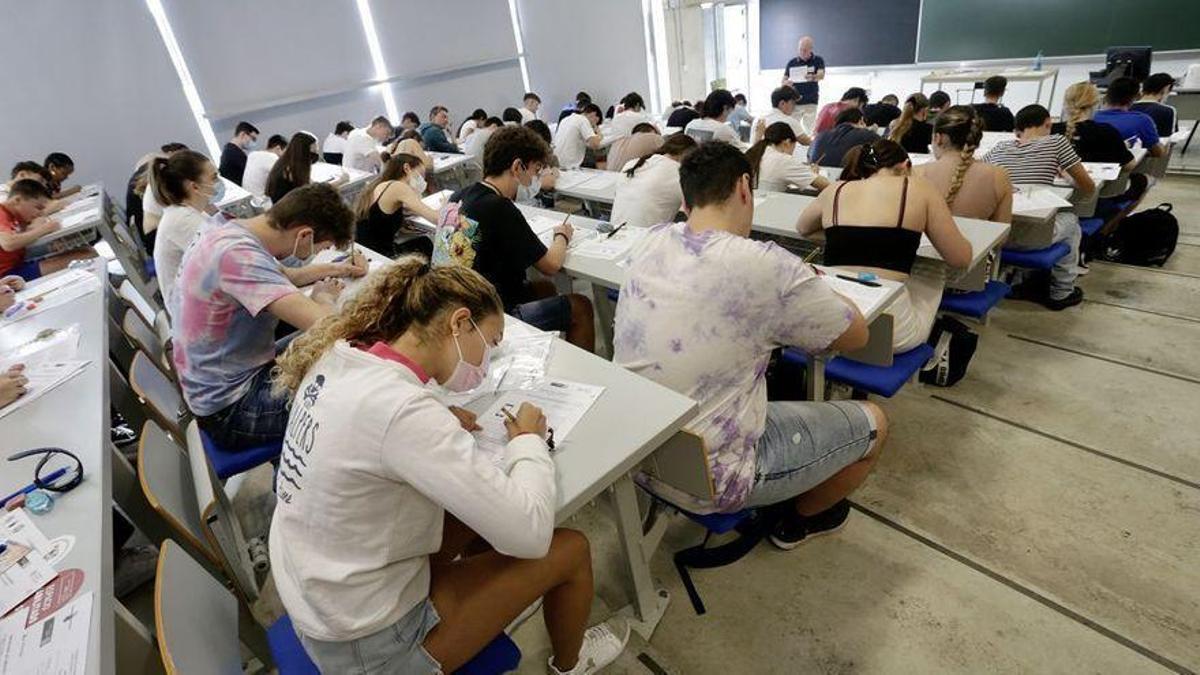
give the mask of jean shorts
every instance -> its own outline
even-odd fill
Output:
[[[344,642],[329,642],[313,639],[297,633],[306,652],[322,673],[345,675],[425,674],[442,672],[440,664],[430,656],[423,646],[424,639],[441,620],[430,599],[426,598],[392,625],[366,637]]]
[[[509,313],[524,322],[541,330],[563,332],[568,331],[571,324],[571,305],[567,296],[558,295],[514,306]]]
[[[826,481],[847,466],[866,457],[877,434],[875,420],[863,405],[855,401],[817,402],[791,401],[773,401],[768,403],[765,429],[757,444],[755,479],[746,507],[759,507],[779,503],[804,493]]]
[[[0,276],[15,275],[20,277],[27,281],[34,281],[41,277],[40,263],[37,261],[23,261],[4,274],[0,274]]]

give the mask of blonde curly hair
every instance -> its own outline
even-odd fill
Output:
[[[280,395],[294,393],[310,368],[339,340],[369,344],[379,341],[390,342],[413,329],[423,341],[440,335],[445,330],[436,327],[436,320],[445,313],[465,306],[477,322],[486,317],[502,313],[504,305],[492,284],[472,269],[456,265],[432,268],[422,257],[407,256],[372,274],[363,282],[365,286],[338,313],[327,316],[291,343],[278,359],[272,373],[274,391]]]
[[[1065,136],[1073,146],[1076,142],[1075,134],[1077,123],[1090,119],[1100,100],[1099,90],[1095,85],[1089,82],[1077,82],[1067,88],[1064,95],[1064,108],[1063,117],[1065,124]]]

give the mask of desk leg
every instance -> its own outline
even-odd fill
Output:
[[[806,379],[806,387],[808,400],[813,401],[823,401],[825,394],[825,363],[823,357],[816,355],[810,355],[807,362]]]
[[[614,354],[613,341],[614,336],[615,304],[608,297],[608,288],[593,283],[592,287],[597,324],[597,332],[599,352],[611,360]]]
[[[666,590],[655,590],[649,566],[649,558],[644,544],[640,509],[638,505],[636,490],[630,474],[626,474],[615,482],[609,492],[621,544],[630,578],[633,604],[619,612],[629,620],[631,628],[636,631],[646,640],[650,640],[669,603],[670,597]]]
[[[1196,122],[1195,122],[1185,142],[1180,154],[1185,155],[1196,132],[1197,128],[1200,128],[1200,119]]]

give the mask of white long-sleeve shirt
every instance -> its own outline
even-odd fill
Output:
[[[555,469],[543,439],[523,434],[507,444],[503,471],[476,447],[476,440],[423,384],[427,378],[419,367],[380,343],[367,352],[339,341],[310,368],[293,402],[276,488],[278,500],[270,531],[270,557],[279,595],[298,632],[319,640],[346,641],[370,635],[394,623],[429,595],[429,555],[441,549],[444,512],[449,511],[503,554],[523,558],[537,558],[547,553],[554,528],[556,496]]]

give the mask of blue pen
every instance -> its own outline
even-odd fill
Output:
[[[20,495],[30,493],[39,488],[36,484],[31,483],[0,500],[0,507]],[[42,479],[42,483],[51,484],[66,474],[68,469],[64,467],[55,470]]]

